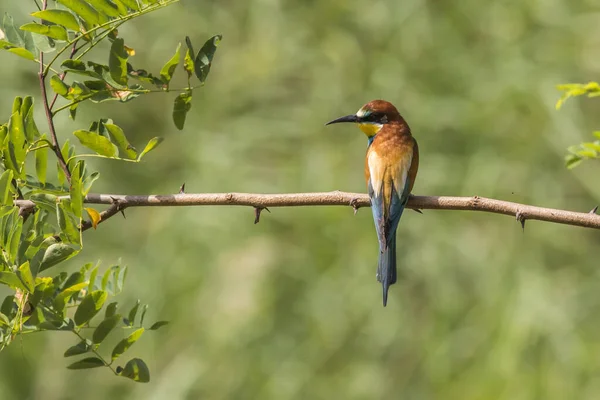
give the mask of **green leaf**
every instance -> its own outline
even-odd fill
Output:
[[[19,277],[23,284],[27,292],[33,293],[35,289],[35,282],[32,273],[31,273],[29,261],[24,262],[19,268],[17,272],[17,276]]]
[[[100,15],[96,10],[83,0],[56,0],[71,10],[77,15],[90,25],[96,25],[107,21],[106,19],[101,22],[102,19]]]
[[[9,244],[6,246],[8,251],[9,261],[11,263],[16,263],[17,260],[18,250],[21,240],[21,236],[23,224],[23,218],[19,217],[16,220],[10,233]]]
[[[109,58],[109,69],[111,77],[115,80],[115,82],[121,85],[126,86],[128,81],[127,68],[127,62],[128,54],[124,47],[124,41],[121,37],[112,42]]]
[[[3,19],[2,24],[7,41],[17,47],[25,47],[25,42],[20,32],[15,28],[12,16],[6,12]]]
[[[53,305],[56,310],[60,312],[64,309],[67,303],[71,298],[74,295],[87,288],[87,282],[81,282],[66,288],[56,296],[53,302]]]
[[[168,85],[172,78],[174,71],[179,63],[181,42],[177,46],[175,53],[170,60],[165,63],[160,72],[161,77],[163,82]]]
[[[49,246],[46,250],[39,268],[39,272],[43,271],[64,261],[70,258],[78,253],[79,251],[70,246],[62,243],[56,243]]]
[[[49,37],[57,40],[68,41],[68,36],[66,30],[62,27],[58,25],[43,25],[35,22],[25,24],[20,27],[21,30],[31,32]]]
[[[151,330],[157,330],[162,327],[168,324],[170,322],[166,321],[157,321],[148,329]]]
[[[13,170],[5,170],[0,177],[0,204],[6,206],[13,206],[13,200],[10,194],[10,187],[13,177]]]
[[[78,226],[79,220],[74,214],[72,210],[68,200],[64,200],[57,203],[56,208],[58,222],[62,232],[65,236],[67,242],[77,244],[80,242],[80,230]]]
[[[77,370],[80,369],[87,369],[101,367],[105,366],[104,362],[100,359],[96,357],[90,357],[83,359],[76,362],[66,367],[69,369]]]
[[[103,13],[110,17],[116,18],[120,16],[119,10],[117,6],[113,3],[109,1],[105,0],[87,0],[93,7],[101,13]]]
[[[130,9],[136,11],[138,11],[140,8],[138,2],[135,0],[119,0]]]
[[[44,147],[39,149],[35,151],[35,157],[36,175],[39,182],[43,185],[46,183],[47,160],[48,158],[48,147]]]
[[[69,86],[67,85],[63,82],[58,75],[52,75],[51,79],[50,80],[50,85],[54,91],[56,93],[60,95],[60,96],[67,97],[69,90]]]
[[[22,116],[17,111],[11,115],[8,128],[10,140],[9,145],[9,155],[13,164],[14,169],[17,176],[24,178],[24,173],[22,173],[22,167],[25,160],[26,152],[25,143],[26,145],[26,140]]]
[[[188,49],[185,56],[184,61],[184,70],[187,72],[188,76],[188,80],[194,73],[195,68],[194,66],[193,55],[192,50]]]
[[[64,60],[61,64],[61,68],[64,70],[67,70],[71,72],[80,71],[86,71],[86,66],[84,62],[79,60],[70,59],[66,59],[68,60]]]
[[[77,32],[81,29],[78,22],[74,15],[68,11],[52,9],[53,10],[48,10],[38,11],[31,14],[33,16],[62,26],[70,30]]]
[[[116,302],[111,302],[107,307],[105,313],[105,319],[113,316],[116,315],[116,311],[118,306],[118,303]]]
[[[34,139],[40,136],[40,134],[34,120],[34,114],[33,101],[31,96],[27,96],[24,100],[24,105],[21,113],[24,118],[24,127],[27,140],[28,141],[33,143]],[[29,107],[25,110],[25,105],[30,103]],[[26,101],[29,100],[29,103]]]
[[[117,157],[118,149],[110,140],[105,137],[89,131],[83,130],[78,130],[73,133],[79,140],[81,144],[96,152],[98,154],[108,157],[113,158]]]
[[[176,126],[180,130],[182,130],[184,126],[187,114],[191,108],[192,92],[189,90],[180,94],[175,98],[173,112],[173,120]]]
[[[144,321],[146,313],[148,309],[148,304],[144,304],[142,307],[142,309],[140,319],[140,326],[143,326]]]
[[[76,165],[72,170],[71,182],[70,187],[70,191],[71,207],[76,217],[80,219],[82,217],[83,205],[83,181],[82,183],[84,172],[84,160],[79,160]]]
[[[89,341],[87,340],[83,340],[76,345],[75,345],[67,349],[64,354],[64,357],[68,357],[76,355],[84,354],[91,350],[91,345]]]
[[[143,360],[138,358],[134,358],[128,362],[120,373],[121,376],[126,377],[133,380],[137,382],[146,383],[150,381],[150,374],[149,370],[147,366]]]
[[[103,305],[107,298],[107,293],[101,290],[97,290],[90,293],[84,297],[77,309],[74,316],[74,321],[77,326],[81,326],[86,323],[90,321],[101,309]]]
[[[54,41],[46,36],[41,35],[33,33],[31,34],[34,45],[36,49],[43,53],[48,53],[52,52],[56,50],[56,46]]]
[[[140,300],[138,299],[136,303],[132,308],[129,313],[128,316],[129,325],[133,326],[134,324],[135,318],[137,314],[138,310],[140,306]]]
[[[115,314],[103,320],[94,331],[92,340],[94,344],[100,344],[116,326],[121,319],[121,314]]]
[[[193,58],[195,54],[196,54],[194,50],[193,46],[189,37],[190,36],[186,36],[185,39],[186,44]]]
[[[126,338],[120,341],[114,348],[112,352],[112,360],[115,360],[125,352],[140,338],[144,331],[144,328],[139,328]]]
[[[85,177],[83,181],[83,194],[86,195],[89,193],[93,184],[99,177],[99,173],[98,172],[94,172],[88,176]]]
[[[199,51],[194,61],[195,67],[195,72],[198,79],[203,83],[205,82],[211,67],[213,58],[219,44],[222,38],[222,35],[215,35],[205,42],[205,43]]]
[[[57,196],[51,194],[45,193],[35,193],[30,196],[30,200],[34,202],[38,206],[52,213],[54,213],[56,209]]]
[[[35,60],[35,57],[31,52],[24,48],[18,47],[14,47],[10,48],[3,48],[6,50],[12,53],[28,60]]]
[[[116,6],[118,10],[120,16],[124,16],[128,15],[128,10],[125,4],[120,0],[112,0],[112,1]]]
[[[161,137],[155,137],[150,140],[144,149],[140,154],[138,160],[142,160],[140,159],[146,154],[153,150],[160,145],[164,139]]]
[[[127,159],[135,160],[138,156],[136,149],[130,144],[121,128],[114,124],[106,123],[104,125],[110,136],[112,140],[119,148],[123,153]]]
[[[92,269],[92,273],[91,271],[88,281],[89,282],[88,286],[88,290],[90,291],[93,291],[95,287],[95,284],[97,276],[99,270],[99,266],[97,265]]]
[[[13,288],[19,289],[25,291],[25,287],[22,282],[16,274],[12,272],[4,271],[0,271],[0,282]]]

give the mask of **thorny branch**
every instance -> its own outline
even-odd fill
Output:
[[[210,193],[192,194],[184,193],[168,195],[130,195],[88,194],[83,201],[87,204],[103,204],[111,206],[101,213],[101,222],[129,207],[213,206],[222,205],[252,207],[256,210],[278,207],[311,206],[349,206],[357,210],[371,205],[367,194],[332,191],[334,192],[275,194],[232,193]],[[411,196],[406,207],[416,210],[429,209],[479,211],[513,216],[524,226],[525,220],[536,220],[590,228],[600,229],[600,216],[592,212],[576,212],[558,209],[546,208],[475,196],[471,197],[429,196]],[[20,207],[22,212],[36,206],[31,200],[15,200],[14,204]],[[87,221],[82,224],[82,231],[91,228],[91,223]]]

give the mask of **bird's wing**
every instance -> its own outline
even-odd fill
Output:
[[[370,179],[368,183],[369,195],[371,199],[372,210],[380,245],[380,251],[385,250],[391,241],[409,196],[411,185],[408,178],[408,174],[412,160],[412,152],[398,152],[395,157],[380,157],[374,150],[368,153],[368,163]]]

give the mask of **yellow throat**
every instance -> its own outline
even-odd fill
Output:
[[[362,131],[369,137],[375,136],[381,129],[383,126],[382,124],[372,123],[359,123],[358,125],[361,130]]]

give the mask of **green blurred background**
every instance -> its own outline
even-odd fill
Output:
[[[150,305],[147,320],[168,319],[171,325],[143,337],[127,354],[144,358],[151,369],[152,381],[145,385],[114,377],[106,370],[68,371],[62,353],[77,340],[68,333],[34,334],[19,339],[0,355],[0,397],[4,399],[581,399],[600,399],[600,304],[599,233],[593,230],[529,221],[524,232],[513,218],[481,213],[426,210],[423,215],[406,211],[398,231],[400,281],[391,288],[388,308],[381,307],[381,289],[375,278],[377,244],[370,212],[364,208],[354,217],[350,207],[275,208],[254,226],[252,209],[239,207],[128,209],[126,220],[116,218],[85,234],[85,251],[63,268],[73,271],[85,262],[102,260],[104,267],[119,262],[129,265],[128,281],[120,300],[126,307],[139,298]],[[138,147],[157,134],[167,140],[140,165],[107,161],[89,161],[102,174],[93,191],[135,194],[176,192],[184,181],[188,192],[247,192],[364,191],[363,160],[367,139],[354,126],[323,127],[327,120],[353,112],[370,99],[382,98],[393,102],[407,119],[421,148],[421,166],[414,193],[424,195],[484,196],[543,206],[588,211],[600,202],[599,165],[589,161],[571,172],[563,167],[565,148],[587,138],[600,124],[597,100],[575,99],[556,112],[557,84],[600,79],[600,6],[596,0],[468,1],[317,1],[301,0],[185,1],[125,25],[119,33],[137,52],[131,63],[156,73],[187,34],[198,45],[214,34],[224,34],[206,87],[196,92],[185,130],[178,133],[171,122],[172,94],[154,94],[123,104],[82,105],[77,120],[58,119],[61,141],[99,116],[112,117]],[[2,52],[0,119],[7,120],[14,95],[38,94],[34,64]],[[0,11],[10,11],[18,24],[29,21],[33,2],[5,1]],[[107,47],[95,50],[92,59],[107,60]]]

